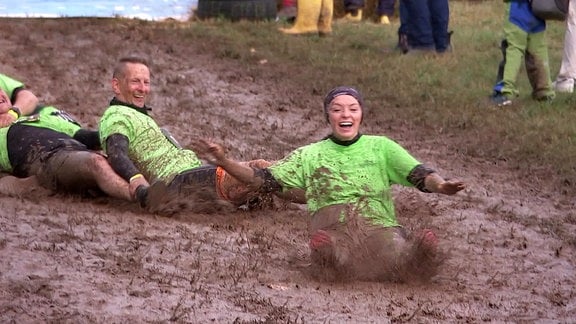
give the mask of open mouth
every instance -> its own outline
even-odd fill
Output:
[[[348,121],[346,122],[340,122],[339,125],[341,127],[348,128],[352,127],[353,123],[352,122],[348,122]]]

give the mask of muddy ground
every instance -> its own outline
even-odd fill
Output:
[[[148,214],[135,205],[104,197],[32,194],[24,197],[0,197],[0,322],[9,323],[156,323],[163,322],[204,323],[277,323],[488,322],[526,322],[567,323],[576,321],[575,230],[574,196],[563,196],[543,188],[537,179],[523,179],[503,162],[476,160],[455,152],[449,138],[428,138],[403,123],[382,125],[379,115],[368,118],[364,133],[385,134],[400,142],[420,159],[447,175],[465,180],[470,186],[465,192],[449,197],[421,193],[413,189],[395,188],[399,221],[410,230],[426,227],[435,229],[448,256],[438,275],[428,284],[351,282],[326,282],[314,278],[307,263],[307,214],[304,206],[277,203],[267,209],[210,214],[183,213],[170,217]],[[322,94],[307,87],[273,79],[284,68],[256,60],[250,72],[208,51],[209,47],[179,41],[176,34],[148,27],[144,24],[100,19],[13,20],[0,18],[0,71],[24,81],[44,101],[73,113],[88,126],[93,128],[110,98],[109,82],[112,64],[123,54],[148,53],[154,60],[153,116],[187,146],[197,137],[213,137],[230,147],[230,154],[241,161],[254,158],[277,159],[296,147],[322,138],[328,131],[321,114]]]

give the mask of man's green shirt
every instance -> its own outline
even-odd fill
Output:
[[[106,142],[107,138],[114,134],[120,134],[126,136],[129,142],[128,154],[130,159],[149,181],[160,180],[170,182],[175,175],[199,166],[203,164],[193,151],[179,148],[166,138],[157,124],[151,117],[132,108],[120,105],[111,105],[104,113],[99,124],[100,141],[103,149],[107,151]]]
[[[24,125],[50,129],[67,135],[73,138],[77,131],[81,129],[80,124],[71,116],[67,113],[51,106],[43,107],[36,113],[31,116],[22,117],[10,126],[6,127],[0,129],[0,169],[3,171],[10,172],[13,170],[9,160],[8,151],[8,132],[11,126],[16,123]]]
[[[391,189],[391,185],[396,184],[407,186],[414,186],[406,179],[411,171],[420,163],[397,143],[383,136],[362,135],[355,144],[347,146],[340,145],[328,139],[299,148],[269,168],[275,179],[282,185],[284,190],[299,188],[305,190],[309,210],[312,214],[323,207],[340,204],[351,204],[355,206],[362,216],[371,219],[373,223],[385,226],[399,226],[395,214]]]
[[[21,82],[11,78],[4,74],[0,74],[0,89],[2,89],[7,94],[10,99],[12,99],[12,96],[15,89],[19,88],[24,87],[24,84]]]

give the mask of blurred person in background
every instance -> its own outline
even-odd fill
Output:
[[[326,36],[330,35],[332,31],[333,9],[333,0],[298,0],[297,5],[297,13],[294,25],[290,28],[280,28],[279,30],[284,33],[289,35],[312,34],[316,34],[320,36]]]
[[[405,10],[405,15],[401,19],[401,23],[405,25],[405,30],[407,38],[408,52],[432,52],[443,53],[450,50],[451,34],[448,30],[449,22],[449,4],[448,0],[400,0],[402,8],[401,10]]]
[[[557,92],[569,93],[573,93],[575,78],[576,80],[576,0],[570,0],[569,2],[568,13],[566,19],[566,29],[564,41],[563,55],[559,73],[553,84],[554,88]]]
[[[553,100],[555,95],[550,76],[549,60],[546,36],[546,21],[534,16],[529,0],[517,0],[511,1],[505,0],[506,8],[504,26],[504,38],[501,43],[501,50],[503,54],[503,58],[499,65],[497,80],[491,96],[492,103],[499,107],[509,106],[518,95],[517,78],[523,64],[525,64],[526,72],[532,88],[532,99],[543,102],[549,102]]]
[[[395,8],[395,4],[396,0],[378,0],[377,9],[378,18],[378,22],[383,25],[390,25],[390,18],[393,17]]]
[[[365,5],[365,1],[363,0],[344,0],[344,9],[346,14],[345,15],[341,20],[353,22],[358,22],[362,21],[363,17],[363,10]]]
[[[288,22],[293,24],[296,18],[297,12],[296,0],[282,0],[280,8],[278,12],[277,17],[280,19],[284,19]]]

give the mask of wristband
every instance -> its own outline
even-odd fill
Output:
[[[12,107],[7,113],[13,117],[15,118],[13,119],[18,119],[21,115],[20,109],[16,107]]]
[[[16,106],[12,106],[10,110],[14,111],[18,116],[19,117],[21,117],[22,113],[21,114],[21,110],[20,108]]]
[[[129,179],[129,182],[131,182],[136,179],[139,178],[143,177],[143,175],[139,173],[134,175]]]

